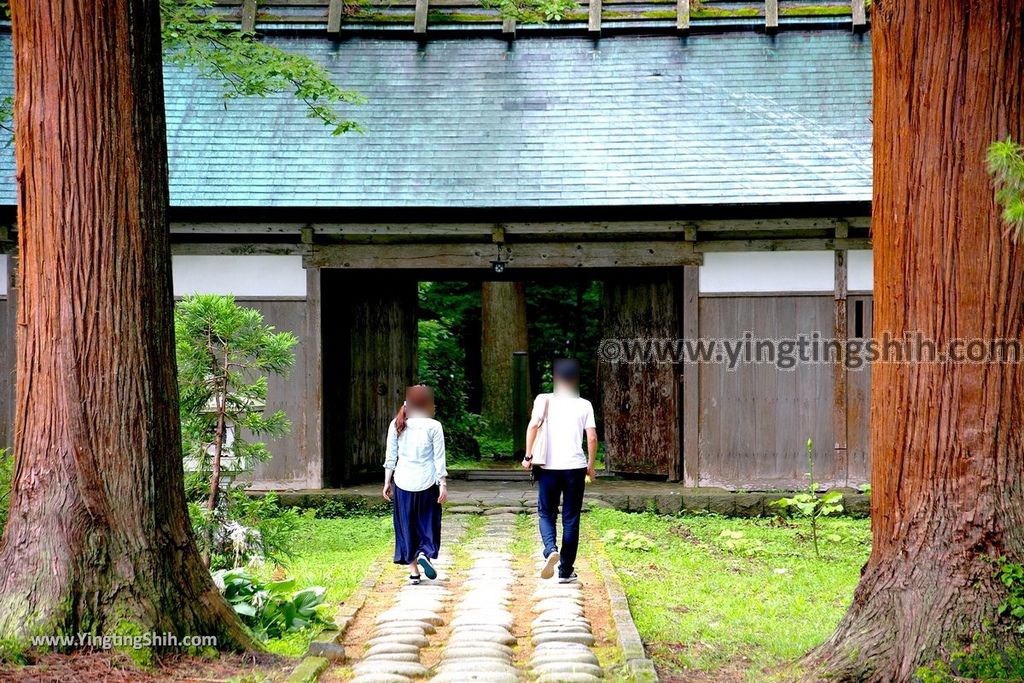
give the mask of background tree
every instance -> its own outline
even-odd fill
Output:
[[[169,231],[167,223],[168,185],[161,57],[159,5],[153,0],[97,0],[86,7],[72,0],[12,2],[16,87],[15,107],[19,234],[16,461],[10,513],[0,549],[0,638],[20,638],[31,634],[147,632],[215,635],[222,648],[247,648],[253,643],[214,585],[195,548],[186,514],[174,359]]]
[[[284,376],[295,362],[293,348],[299,341],[291,332],[275,332],[273,326],[266,325],[260,311],[237,305],[233,297],[217,295],[193,295],[182,300],[175,308],[175,336],[184,456],[197,483],[206,487],[206,513],[211,516],[221,504],[222,476],[231,483],[254,463],[268,460],[271,453],[264,442],[250,437],[279,437],[288,433],[291,424],[284,411],[265,412],[268,390],[267,373]],[[207,537],[205,547],[212,547],[214,539]],[[214,525],[204,525],[211,535]]]
[[[874,89],[874,173],[873,230],[876,336],[918,331],[942,346],[954,339],[1021,339],[1024,334],[1024,254],[1008,237],[986,168],[986,152],[992,141],[1024,134],[1024,0],[981,2],[878,0],[872,5]],[[830,640],[807,660],[813,680],[910,681],[916,668],[997,624],[1004,591],[994,577],[993,558],[1005,556],[1019,562],[1024,554],[1024,367],[1019,363],[882,363],[872,370],[872,551],[850,609]]]
[[[516,351],[528,351],[528,341],[526,301],[526,286],[524,282],[506,281],[490,281],[482,283],[481,334],[481,378],[482,382],[481,415],[495,433],[506,434],[511,432],[513,408],[512,371],[512,354]]]

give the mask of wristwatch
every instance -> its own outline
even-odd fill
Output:
[[[533,457],[532,455],[527,455],[529,456],[524,456],[523,460],[526,462],[528,462],[532,461]]]

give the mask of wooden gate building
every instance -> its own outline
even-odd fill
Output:
[[[175,293],[229,293],[300,337],[296,367],[286,380],[272,380],[270,403],[288,410],[294,429],[256,474],[258,487],[328,488],[379,475],[383,432],[405,386],[415,378],[417,281],[443,278],[493,280],[492,260],[507,261],[506,279],[584,276],[604,281],[606,338],[782,338],[815,332],[842,340],[871,334],[871,36],[862,2],[706,2],[696,11],[686,2],[591,1],[552,25],[518,26],[469,0],[412,0],[348,9],[336,0],[221,2],[221,10],[274,43],[321,61],[341,85],[364,94],[368,102],[349,111],[366,131],[332,138],[290,95],[223,101],[220,83],[174,66],[165,67]],[[818,481],[831,485],[863,484],[868,474],[867,417],[869,371],[818,363],[782,370],[770,364],[604,364],[601,371],[606,446],[612,470],[702,485],[750,489],[789,488],[803,483],[806,438],[817,444]],[[0,159],[0,445],[11,443],[17,263],[13,161],[7,148]],[[12,89],[9,28],[0,27],[0,95]]]

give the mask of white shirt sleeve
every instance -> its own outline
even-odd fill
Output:
[[[532,411],[530,427],[535,427],[539,426],[543,418],[545,404],[549,399],[548,395],[544,394],[539,394],[535,399]]]
[[[596,424],[594,411],[592,403],[590,401],[586,401],[585,429],[592,429],[596,428]]]
[[[394,420],[389,425],[386,443],[386,450],[384,466],[385,470],[394,470],[398,461],[398,436],[396,426]]]
[[[437,481],[434,483],[440,483],[440,480],[447,477],[446,464],[446,455],[444,434],[442,425],[438,422],[432,436],[432,441],[434,465]]]

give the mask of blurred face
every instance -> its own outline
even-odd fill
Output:
[[[579,384],[578,380],[558,378],[554,378],[554,386],[556,391],[578,393],[578,388]]]
[[[435,405],[433,395],[429,388],[422,385],[417,385],[407,390],[406,397],[406,402],[409,409],[433,417],[435,413]]]

